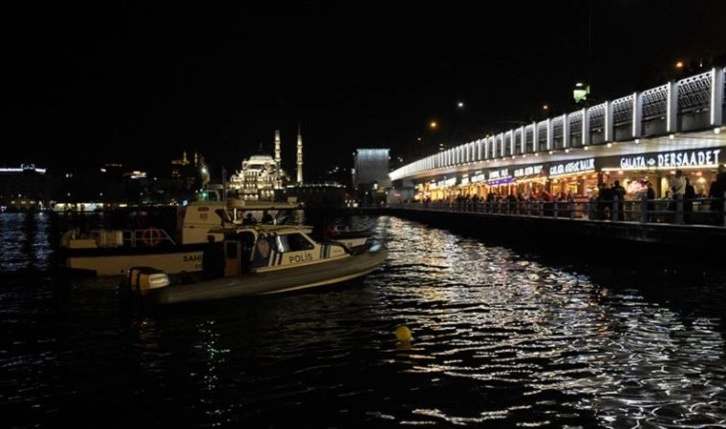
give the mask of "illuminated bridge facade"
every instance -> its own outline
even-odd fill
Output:
[[[523,126],[457,146],[413,162],[390,173],[393,186],[389,194],[389,203],[427,199],[432,201],[447,200],[463,196],[484,198],[491,193],[500,196],[530,194],[542,191],[555,195],[589,198],[601,182],[610,185],[616,180],[627,188],[628,196],[634,198],[644,191],[647,181],[654,185],[658,198],[667,197],[669,176],[678,168],[685,172],[700,195],[706,195],[719,165],[726,161],[726,131],[724,124],[726,68],[718,67],[709,71],[575,111]]]

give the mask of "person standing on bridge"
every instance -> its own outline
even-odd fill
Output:
[[[655,205],[654,201],[656,197],[655,191],[652,184],[649,180],[646,184],[647,188],[646,192],[647,206],[646,205],[647,212],[647,216],[648,222],[653,222],[655,219]]]
[[[621,185],[619,180],[615,180],[611,189],[611,194],[614,201],[612,207],[617,213],[617,221],[624,221],[624,201],[626,193],[625,188]],[[612,219],[615,220],[615,218]]]
[[[724,195],[726,192],[726,167],[723,163],[718,166],[716,180],[712,182],[709,189],[710,209],[714,217],[715,224],[718,225],[725,226],[724,214]]]
[[[692,215],[694,203],[694,201],[696,198],[696,194],[694,186],[691,183],[689,178],[685,178],[685,182],[684,205],[683,203],[684,211],[684,221],[687,223],[691,223],[692,219]]]
[[[678,205],[683,202],[684,196],[685,196],[686,184],[685,178],[683,176],[683,170],[678,169],[673,177],[669,180],[669,185],[672,192],[673,201],[670,208],[673,212],[678,210]]]

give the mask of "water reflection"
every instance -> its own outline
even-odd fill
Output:
[[[52,228],[42,218],[2,218],[2,241],[9,246],[14,268],[41,270],[37,275],[10,277],[0,290],[0,310],[6,334],[0,343],[0,365],[5,372],[0,402],[9,427],[30,427],[53,423],[94,424],[88,409],[119,418],[103,426],[280,427],[395,427],[424,424],[430,427],[722,427],[726,426],[723,310],[726,282],[723,274],[653,270],[614,270],[609,266],[585,266],[557,261],[391,217],[352,217],[342,220],[354,229],[369,227],[391,249],[385,266],[360,283],[322,290],[188,307],[164,312],[130,312],[119,307],[114,284],[107,279],[68,279],[41,272],[47,260],[38,246],[23,243],[45,243]],[[413,341],[402,343],[395,338],[395,329],[402,324],[412,329]],[[11,228],[24,238],[6,239]]]
[[[4,250],[0,271],[5,273],[10,272],[48,270],[48,261],[51,251],[46,230],[50,227],[50,217],[47,213],[31,212],[27,213],[0,213],[0,249]]]

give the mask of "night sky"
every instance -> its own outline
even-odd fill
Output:
[[[259,151],[272,155],[275,129],[281,130],[283,167],[294,176],[295,148],[298,123],[302,130],[306,182],[336,164],[350,169],[356,148],[391,148],[393,155],[414,156],[437,138],[427,126],[432,118],[441,121],[441,129],[457,143],[516,126],[516,122],[537,119],[545,102],[554,114],[573,110],[572,91],[575,81],[590,81],[595,96],[608,100],[676,78],[676,60],[707,60],[723,55],[726,47],[726,0],[638,0],[537,2],[443,2],[439,3],[357,2],[207,2],[17,2],[2,7],[4,81],[2,126],[3,144],[0,166],[29,162],[52,168],[121,162],[130,167],[151,168],[198,149],[212,169],[238,169],[240,161]],[[458,100],[466,103],[463,111],[456,108]]]

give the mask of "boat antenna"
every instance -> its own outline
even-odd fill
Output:
[[[223,165],[222,168],[222,200],[225,204],[226,207],[227,197],[227,190],[226,173],[226,169]]]

